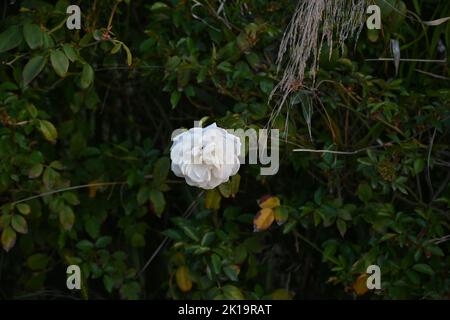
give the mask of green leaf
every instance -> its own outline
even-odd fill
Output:
[[[187,221],[185,219],[179,218],[175,218],[174,217],[173,222],[182,229],[187,236],[195,241],[200,241],[200,240],[191,224]]]
[[[51,63],[57,75],[61,77],[65,77],[67,73],[69,66],[69,61],[65,54],[64,54],[62,50],[54,50],[56,51],[52,51],[50,57]]]
[[[64,192],[62,196],[67,203],[73,206],[80,204],[80,202],[77,196],[72,192]]]
[[[210,190],[207,190],[205,197],[205,208],[210,209],[219,209],[220,207],[221,199],[221,195],[219,191],[218,191],[217,188]]]
[[[140,288],[139,284],[136,282],[131,282],[124,284],[120,289],[120,294],[123,299],[133,300],[137,300],[139,298]]]
[[[215,274],[219,274],[221,270],[222,264],[221,258],[216,254],[214,254],[211,256],[212,268],[213,266],[213,271]]]
[[[87,240],[80,240],[76,245],[77,248],[83,251],[88,251],[94,248],[94,244],[91,241]]]
[[[12,217],[10,214],[4,214],[0,216],[0,229],[6,229],[10,225]]]
[[[118,52],[122,47],[122,43],[118,42],[119,43],[116,43],[111,51],[111,54],[114,54]]]
[[[368,184],[366,183],[362,183],[358,186],[357,193],[360,200],[366,203],[367,202],[371,199],[373,195],[372,190]]]
[[[416,159],[414,162],[414,171],[416,175],[422,172],[425,166],[425,162],[424,159]]]
[[[34,104],[30,103],[27,103],[27,110],[30,115],[33,119],[37,117],[38,113],[38,111]]]
[[[131,239],[131,245],[134,247],[144,247],[145,245],[145,240],[144,236],[138,233],[134,233]]]
[[[74,62],[78,60],[78,54],[76,50],[75,50],[73,46],[66,44],[64,44],[63,47],[64,55],[65,53],[66,57],[71,61],[69,62]]]
[[[43,177],[43,181],[46,188],[48,189],[52,189],[52,187],[56,184],[58,177],[59,179],[59,174],[55,170],[50,167],[47,167],[44,171]]]
[[[127,57],[127,65],[130,66],[132,65],[132,55],[130,49],[124,44],[122,44],[122,48],[125,50]]]
[[[295,221],[290,221],[284,225],[283,230],[283,234],[287,234],[293,230],[297,224],[297,222]]]
[[[39,48],[43,46],[43,36],[40,28],[38,25],[29,23],[24,25],[23,32],[25,40],[30,48],[33,49]]]
[[[62,210],[59,213],[59,219],[61,224],[65,231],[66,230],[71,230],[75,221],[75,216],[72,209],[68,206],[64,206]]]
[[[19,233],[25,234],[28,233],[28,226],[26,220],[20,215],[17,214],[12,216],[11,227],[12,225],[13,229]]]
[[[13,49],[21,44],[23,38],[20,30],[19,26],[11,26],[5,31],[0,34],[0,53],[2,53],[10,50]]]
[[[287,220],[289,216],[289,213],[286,207],[282,206],[281,206],[274,208],[275,219],[278,225],[283,225]]]
[[[4,229],[1,238],[1,242],[4,250],[8,252],[12,247],[14,247],[16,240],[16,232],[10,227],[6,227],[8,228]]]
[[[338,229],[340,234],[341,234],[342,237],[344,237],[346,233],[347,229],[347,225],[345,221],[341,219],[338,219],[336,223]]]
[[[434,275],[434,271],[433,270],[429,265],[425,264],[416,264],[413,266],[413,270],[426,274],[431,276]]]
[[[161,215],[163,212],[166,204],[163,193],[160,191],[156,190],[152,190],[150,193],[150,200],[152,204],[154,211],[158,217],[161,217]]]
[[[139,205],[142,205],[148,201],[150,196],[150,190],[148,186],[141,186],[137,194],[137,201]]]
[[[114,283],[112,279],[109,275],[104,275],[103,278],[103,283],[108,293],[111,293],[114,286]]]
[[[445,257],[445,255],[442,249],[437,246],[428,246],[427,248],[426,246],[426,250],[432,254],[436,256]]]
[[[108,246],[112,241],[112,237],[108,236],[105,236],[101,237],[96,241],[95,246],[98,248],[104,248]]]
[[[46,254],[42,254],[38,253],[33,255],[28,258],[26,263],[29,268],[34,271],[41,270],[42,270],[46,268],[48,264],[50,259]]]
[[[30,206],[28,204],[24,203],[20,203],[16,205],[16,207],[20,213],[24,215],[28,215],[31,211]]]
[[[45,66],[46,62],[47,62],[45,57],[40,55],[32,58],[28,61],[23,70],[22,77],[24,85],[25,86],[26,86],[42,71]]]
[[[201,241],[201,246],[207,246],[211,245],[215,238],[215,233],[213,232],[207,232],[203,237]]]
[[[225,299],[230,300],[244,300],[244,297],[240,289],[232,285],[226,285],[222,288]]]
[[[100,231],[100,224],[97,218],[92,216],[88,217],[90,218],[87,218],[84,224],[84,227],[87,233],[93,238],[97,238]]]
[[[81,75],[80,84],[82,89],[86,89],[93,83],[94,77],[94,71],[92,67],[88,64],[84,64],[83,69]]]
[[[231,181],[227,181],[229,182],[221,183],[223,184],[219,185],[219,190],[221,194],[224,198],[229,198],[232,194],[231,185]]]
[[[44,168],[42,164],[34,164],[30,169],[28,173],[28,177],[32,179],[34,178],[38,178],[42,173]]]
[[[160,187],[165,181],[167,178],[170,168],[170,159],[166,157],[161,158],[156,161],[153,171],[153,186],[156,188]]]
[[[231,281],[238,281],[238,278],[239,270],[237,266],[228,266],[224,267],[224,272]]]
[[[50,122],[46,120],[40,120],[39,123],[39,129],[43,135],[45,139],[52,143],[55,143],[58,136],[57,131],[53,124]]]
[[[273,82],[269,79],[265,78],[259,82],[260,89],[266,94],[269,94],[272,90],[273,86]]]
[[[181,92],[176,90],[177,91],[173,91],[171,94],[170,100],[172,108],[173,109],[177,106],[181,97]]]

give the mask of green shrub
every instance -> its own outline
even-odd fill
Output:
[[[342,53],[336,49],[330,59],[325,47],[315,84],[309,77],[272,124],[283,132],[279,173],[274,176],[260,176],[258,165],[244,165],[230,184],[204,193],[171,174],[169,155],[171,132],[180,127],[192,127],[195,120],[214,122],[225,128],[264,128],[273,110],[268,98],[278,80],[276,59],[279,42],[297,1],[229,1],[222,12],[213,0],[195,7],[191,1],[80,1],[83,28],[78,31],[65,28],[67,1],[22,1],[5,6],[0,24],[0,184],[1,216],[0,296],[8,298],[38,298],[72,296],[87,298],[187,298],[191,299],[296,298],[351,298],[360,295],[373,299],[442,298],[450,296],[449,251],[450,174],[449,167],[450,92],[448,63],[401,62],[397,77],[393,62],[372,62],[364,59],[390,56],[390,39],[399,39],[403,57],[449,61],[450,23],[432,27],[421,26],[416,19],[431,20],[450,15],[450,4],[440,1],[388,1],[396,10],[383,7],[383,31],[362,33],[356,47],[350,42]],[[372,263],[382,267],[382,289],[375,292],[354,292],[362,275]],[[82,291],[66,290],[66,266],[77,263],[82,268]],[[268,194],[281,201],[260,214],[257,200]],[[299,152],[294,149],[311,149],[343,152]],[[406,20],[401,13],[406,3],[410,12]]]

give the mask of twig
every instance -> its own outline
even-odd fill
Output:
[[[28,197],[11,203],[14,205],[32,200],[50,195],[67,191],[80,189],[99,186],[103,186],[122,185],[127,183],[127,181],[118,181],[114,182],[103,182],[95,183],[80,185],[69,187],[53,190],[46,192],[33,196]],[[151,179],[153,175],[148,175],[144,177],[146,178],[144,179]]]
[[[443,80],[450,80],[450,78],[448,77],[443,76],[428,72],[418,69],[416,69],[414,70],[418,72],[432,77],[435,78]]]
[[[142,274],[148,267],[161,250],[168,241],[170,237],[166,236],[162,241],[155,251],[153,253],[139,272],[135,278],[139,278]],[[203,195],[204,191],[201,191],[198,195],[197,197],[190,205],[182,215],[184,218],[188,218],[196,206],[200,197]]]
[[[409,62],[415,62],[434,63],[445,63],[448,61],[446,60],[441,60],[423,59],[401,59],[398,61]],[[372,58],[368,59],[365,59],[365,61],[395,61],[395,59],[393,58]]]

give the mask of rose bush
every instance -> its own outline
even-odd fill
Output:
[[[330,54],[324,46],[315,84],[307,72],[304,85],[293,86],[294,93],[276,119],[271,116],[274,105],[266,102],[279,77],[275,63],[280,42],[298,1],[282,0],[215,1],[162,0],[84,1],[15,0],[0,7],[0,227],[2,251],[0,255],[0,298],[31,298],[214,299],[324,299],[366,299],[449,298],[450,288],[450,153],[450,101],[448,57],[450,50],[450,22],[428,27],[416,21],[420,16],[425,22],[450,15],[450,2],[435,0],[375,0],[382,10],[382,30],[363,30],[357,43],[350,41]],[[204,192],[185,183],[170,172],[171,132],[206,117],[223,129],[264,129],[269,120],[280,133],[280,168],[275,176],[260,176],[260,165],[245,164],[229,181]],[[212,184],[215,159],[213,144],[208,150],[186,149],[199,160],[204,158],[210,163],[196,168],[178,156],[174,171],[189,177],[191,183],[211,187],[233,172],[237,165],[218,171]],[[366,266],[374,264],[381,266],[381,290],[369,291],[364,288]],[[77,2],[82,10],[82,30],[65,29],[66,7]],[[66,268],[75,263],[82,269],[82,291],[66,290]],[[391,40],[399,41],[402,57],[421,59],[417,62],[400,61],[397,71],[393,62],[368,60],[391,57]],[[317,152],[293,152],[295,148]],[[420,62],[424,59],[447,62]]]

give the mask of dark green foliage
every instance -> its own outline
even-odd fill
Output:
[[[2,249],[0,256],[0,298],[49,298],[70,295],[82,298],[228,298],[356,298],[352,286],[369,265],[378,264],[382,271],[382,290],[364,295],[373,299],[448,298],[450,294],[450,218],[450,92],[448,62],[450,43],[450,21],[434,27],[422,26],[417,19],[432,20],[450,15],[450,4],[445,1],[386,1],[390,6],[383,6],[383,31],[363,31],[356,47],[350,42],[342,53],[335,49],[331,58],[324,47],[315,85],[307,78],[272,125],[282,131],[279,173],[275,176],[261,177],[256,165],[241,165],[240,177],[210,193],[189,186],[170,172],[169,148],[173,129],[193,126],[193,121],[203,119],[226,128],[264,128],[274,107],[267,100],[278,79],[275,62],[280,39],[295,7],[295,1],[228,1],[223,12],[214,0],[195,7],[191,1],[80,1],[83,30],[66,30],[65,25],[67,1],[20,1],[5,7],[0,24],[0,226]],[[253,219],[260,209],[256,200],[268,194],[277,195],[282,203],[274,211],[276,222],[265,231],[253,232]],[[401,62],[397,77],[393,62],[364,61],[369,58],[390,57],[390,40],[398,39],[403,58],[447,60],[439,63]],[[66,287],[66,267],[72,263],[82,266],[82,290],[70,292]],[[294,148],[339,151],[345,154],[296,152]],[[143,272],[139,273],[157,249],[157,255]],[[408,9],[408,18],[400,15]]]

